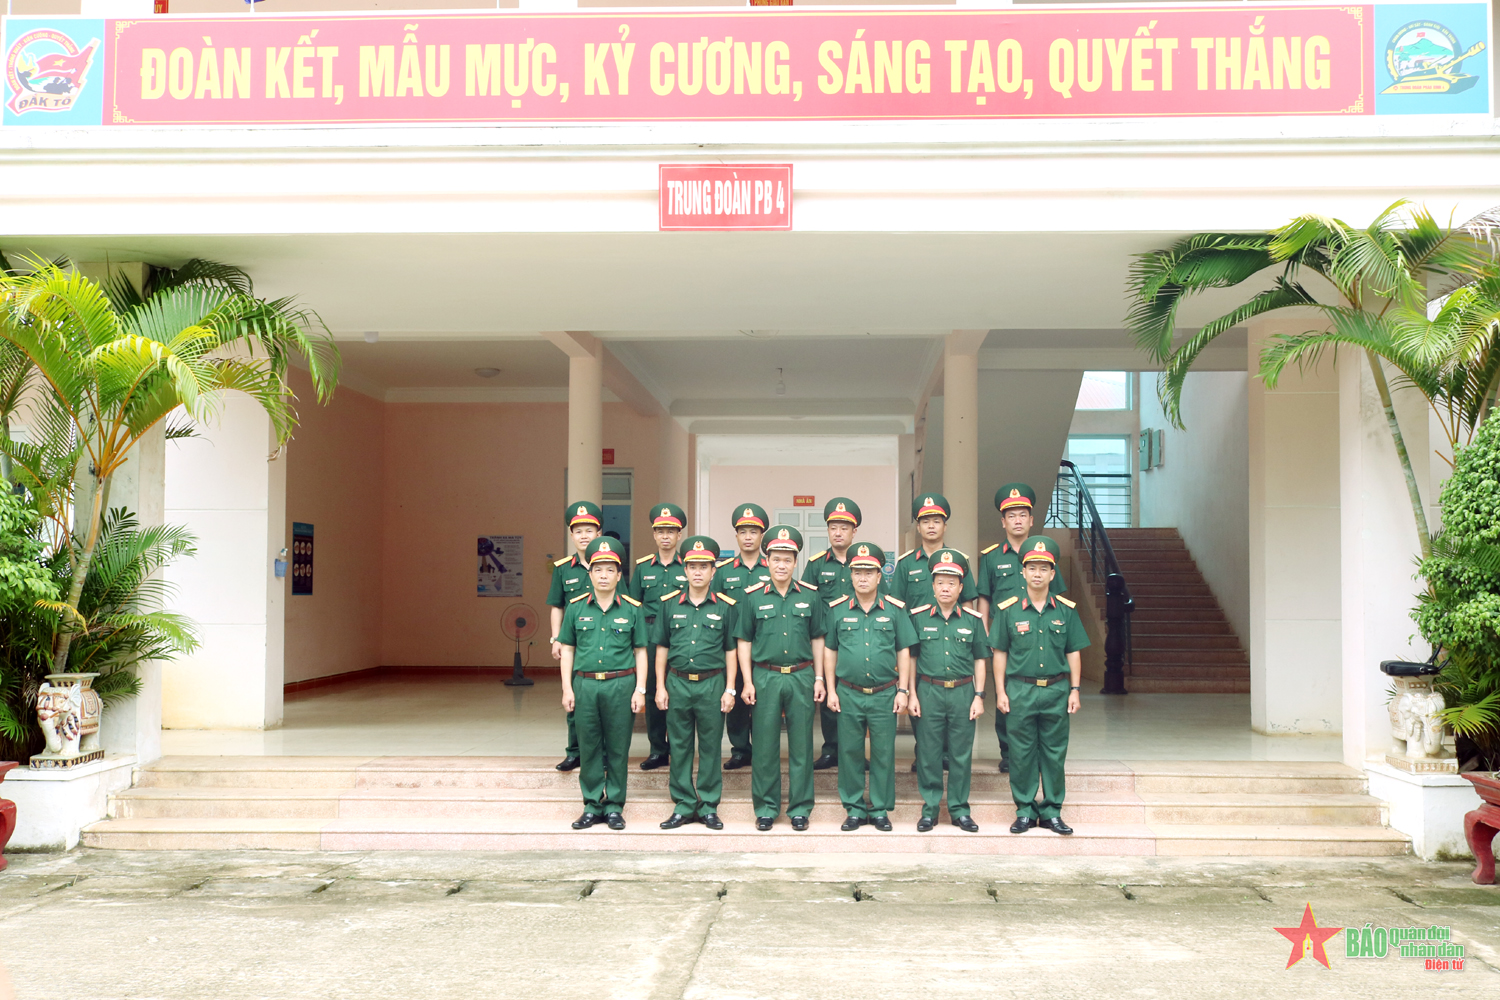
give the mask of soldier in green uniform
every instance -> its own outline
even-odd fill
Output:
[[[558,635],[562,650],[563,708],[575,714],[580,754],[579,783],[585,810],[571,826],[581,831],[603,820],[611,830],[625,829],[624,810],[633,715],[643,710],[645,700],[647,625],[641,602],[617,591],[621,580],[621,555],[618,540],[601,536],[590,543],[585,553],[592,589],[569,602]]]
[[[547,600],[550,610],[550,642],[552,658],[561,661],[562,655],[559,634],[566,606],[574,598],[591,590],[587,564],[582,557],[588,546],[601,532],[601,511],[598,505],[588,501],[576,501],[565,508],[565,520],[577,551],[574,555],[555,561]],[[567,742],[564,759],[555,766],[557,770],[567,772],[579,767],[579,750],[574,711],[566,712]]]
[[[840,829],[853,832],[867,821],[881,832],[893,829],[888,815],[895,805],[895,743],[898,714],[906,707],[911,683],[910,649],[918,640],[901,600],[877,594],[886,556],[876,544],[858,543],[849,561],[853,596],[835,599],[828,610],[824,672],[828,707],[838,714],[840,728],[839,795],[847,816]],[[867,807],[864,745],[867,733],[870,746]]]
[[[824,682],[816,667],[823,659],[824,613],[818,604],[816,588],[793,579],[803,537],[796,528],[778,525],[767,530],[764,545],[772,580],[747,588],[737,610],[738,663],[753,664],[742,680],[744,700],[752,706],[752,799],[758,831],[769,831],[781,809],[780,729],[783,715],[787,726],[789,781],[787,809],[793,830],[806,831],[814,801],[812,761],[813,719],[816,705],[826,698]]]
[[[739,554],[719,562],[712,589],[739,600],[748,588],[769,582],[771,578],[768,561],[760,549],[769,519],[765,509],[754,503],[742,503],[733,510],[732,522]],[[725,770],[734,770],[750,765],[752,756],[751,707],[744,701],[742,692],[735,697],[735,703],[726,720],[726,729],[731,748],[730,757],[722,764]],[[740,662],[738,670],[743,680],[750,681],[750,666],[748,662]]]
[[[1006,539],[982,550],[978,571],[978,607],[988,626],[992,607],[1010,596],[1024,597],[1026,586],[1021,567],[1021,546],[1031,534],[1034,521],[1035,492],[1026,483],[1014,482],[1003,485],[995,494],[995,505],[1000,512]],[[996,711],[995,728],[1001,755],[999,769],[1003,774],[1009,770],[1010,745],[1007,736],[1007,714]],[[1063,575],[1059,570],[1049,588],[1051,595],[1055,596],[1067,590]]]
[[[1074,832],[1059,816],[1065,793],[1064,767],[1069,735],[1069,716],[1080,709],[1081,650],[1090,644],[1073,602],[1063,597],[1049,595],[1058,553],[1057,543],[1048,536],[1034,536],[1023,543],[1022,561],[1027,590],[1023,597],[1010,596],[996,605],[989,640],[993,653],[999,711],[1009,712],[1008,731],[1012,751],[1010,781],[1017,817],[1009,831],[1018,835],[1039,824],[1063,835]],[[1035,801],[1040,781],[1042,801]]]
[[[824,520],[828,530],[830,548],[810,556],[802,580],[819,588],[819,600],[826,609],[835,598],[847,598],[853,594],[849,573],[848,552],[863,518],[858,504],[846,497],[835,497],[824,506]],[[814,770],[826,769],[837,765],[839,716],[825,704],[819,707],[823,742],[820,755],[814,762]],[[886,591],[883,575],[878,588],[882,597]],[[822,671],[826,679],[829,675],[827,671]]]
[[[674,814],[659,825],[664,829],[674,829],[697,821],[716,831],[724,827],[717,813],[722,791],[721,749],[725,715],[734,703],[733,680],[737,658],[735,599],[711,590],[719,549],[717,541],[703,535],[685,539],[681,556],[687,578],[686,591],[672,591],[660,597],[652,639],[656,646],[654,669],[658,679],[656,703],[666,714],[672,750],[669,787],[674,803]],[[693,781],[694,745],[697,753],[697,783]]]
[[[969,833],[980,829],[971,817],[969,801],[975,721],[984,711],[984,687],[990,653],[983,617],[975,610],[958,606],[963,581],[969,573],[968,560],[960,551],[946,547],[933,554],[931,561],[935,601],[911,609],[912,624],[920,641],[914,654],[915,678],[908,708],[913,717],[923,719],[917,739],[918,783],[924,806],[916,830],[929,833],[935,825],[943,792],[943,759],[948,759],[948,810],[952,824]]]
[[[661,597],[669,591],[680,591],[687,586],[683,566],[677,555],[677,549],[686,521],[685,512],[675,504],[663,503],[652,508],[652,534],[658,552],[638,558],[629,586],[629,593],[646,608],[648,628],[654,626]],[[646,725],[649,749],[648,755],[639,765],[642,770],[651,770],[667,765],[669,758],[669,737],[666,713],[657,707],[658,683],[654,666],[657,655],[655,648],[648,648],[648,663],[654,667],[648,673],[646,711]]]

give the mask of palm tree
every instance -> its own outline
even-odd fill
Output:
[[[1489,210],[1457,226],[1441,226],[1425,208],[1409,208],[1404,200],[1389,207],[1364,229],[1321,215],[1302,215],[1270,233],[1191,235],[1166,248],[1136,257],[1127,287],[1134,304],[1125,322],[1140,348],[1164,365],[1158,389],[1167,417],[1181,429],[1180,399],[1185,378],[1199,354],[1220,334],[1254,317],[1287,308],[1313,309],[1323,315],[1322,329],[1273,337],[1262,352],[1259,375],[1272,389],[1288,365],[1315,366],[1327,348],[1345,344],[1364,352],[1403,469],[1423,557],[1431,552],[1431,537],[1410,455],[1394,407],[1385,365],[1399,373],[1401,383],[1417,388],[1437,414],[1451,449],[1466,443],[1494,402],[1500,363],[1495,336],[1500,326],[1500,267],[1492,251],[1500,223],[1500,208]],[[1273,284],[1178,343],[1175,319],[1183,299],[1210,289],[1235,287],[1274,268]],[[1432,318],[1427,312],[1434,293],[1448,293]],[[1322,279],[1315,294],[1305,281],[1309,274]]]
[[[295,398],[286,379],[289,361],[296,356],[308,367],[320,402],[331,398],[339,366],[338,352],[320,318],[286,300],[258,300],[243,270],[196,260],[176,270],[152,268],[143,290],[118,280],[103,286],[60,264],[32,257],[25,271],[0,271],[0,422],[7,427],[14,412],[28,407],[28,442],[0,435],[12,481],[24,487],[51,528],[51,539],[66,559],[68,587],[51,608],[63,618],[52,652],[53,671],[65,671],[75,638],[95,634],[97,624],[79,609],[85,585],[107,528],[110,484],[138,441],[164,421],[171,437],[190,432],[191,424],[212,419],[226,391],[241,391],[255,398],[271,419],[280,446],[285,444],[296,424]]]

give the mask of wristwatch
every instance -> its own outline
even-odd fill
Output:
[[[983,690],[977,689],[975,691],[975,697],[982,698],[985,692]]]
[[[732,697],[737,696],[737,691],[734,689],[726,688],[725,693]]]
[[[1080,691],[1082,687],[1078,686],[1072,686],[1071,685],[1070,690],[1076,691]]]
[[[635,693],[643,695],[647,693],[645,687],[639,687],[639,686],[635,689]]]
[[[897,694],[908,694],[910,693],[908,689],[897,687]]]

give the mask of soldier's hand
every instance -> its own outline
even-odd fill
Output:
[[[553,659],[561,661],[562,656],[562,646],[560,642],[554,641],[551,644],[551,655]]]
[[[841,712],[840,701],[836,691],[829,691],[827,694],[826,704],[829,710],[836,712]]]
[[[741,699],[748,705],[753,706],[756,702],[756,693],[754,685],[747,682],[742,689],[741,694]]]
[[[971,704],[969,718],[971,721],[979,718],[984,712],[984,703],[982,695],[976,695]]]
[[[631,703],[631,710],[633,714],[638,714],[642,712],[645,706],[645,695],[637,691],[632,694]]]
[[[915,694],[908,696],[906,705],[908,714],[915,718],[921,718],[921,708],[919,700]],[[898,701],[902,696],[898,694]]]
[[[721,699],[721,712],[726,714],[732,711],[734,706],[735,697],[726,690]]]
[[[827,692],[825,684],[822,678],[815,678],[813,696],[814,702],[821,704],[825,702],[827,697]]]
[[[1069,714],[1074,714],[1078,712],[1081,706],[1080,692],[1076,690],[1071,690],[1069,694],[1067,705],[1067,710]]]
[[[569,691],[565,691],[562,696],[562,706],[564,710],[570,712],[575,710],[575,697],[573,693]]]
[[[655,703],[657,708],[662,711],[666,711],[669,706],[669,695],[665,688],[661,686],[658,690],[655,697]]]
[[[898,693],[895,698],[893,708],[893,713],[898,715],[911,704],[912,700],[909,695]]]
[[[1010,710],[1010,706],[1007,694],[1003,689],[997,691],[997,712],[1008,714]]]

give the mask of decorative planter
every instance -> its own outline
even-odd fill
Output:
[[[1445,706],[1443,697],[1433,689],[1433,678],[1439,669],[1435,664],[1388,660],[1380,664],[1381,671],[1392,678],[1395,692],[1388,706],[1393,745],[1385,760],[1390,766],[1415,774],[1456,774],[1458,769],[1456,758],[1444,756],[1444,726],[1438,715]]]
[[[90,685],[98,673],[59,673],[46,675],[47,681],[40,686],[37,701],[37,717],[46,739],[46,751],[32,756],[30,767],[34,769],[70,768],[104,758],[104,751],[99,744],[99,729],[103,703]]]
[[[4,849],[15,830],[17,814],[15,804],[0,797],[0,871],[8,865],[3,855]],[[0,782],[3,782],[5,774],[19,765],[15,762],[0,762]]]
[[[1472,878],[1475,883],[1487,885],[1495,883],[1495,864],[1493,850],[1493,840],[1500,829],[1500,772],[1471,772],[1460,775],[1472,783],[1483,801],[1480,807],[1467,813],[1464,818],[1464,831],[1467,842],[1477,862]]]

